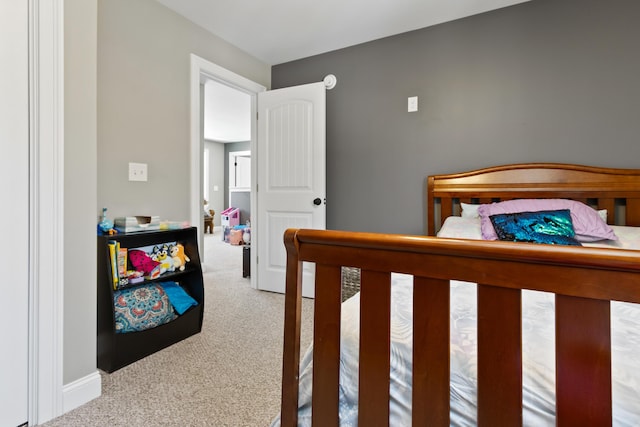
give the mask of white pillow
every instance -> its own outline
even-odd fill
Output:
[[[468,218],[452,216],[446,218],[440,230],[437,234],[437,237],[470,239],[477,240],[482,240],[481,229],[480,225],[481,219],[479,218]]]
[[[607,223],[608,216],[608,212],[607,209],[603,209],[601,210],[597,210],[598,214],[602,220],[606,223]]]
[[[478,204],[474,204],[460,203],[461,209],[461,217],[466,218],[479,218],[480,216],[478,212],[478,208],[482,205]]]

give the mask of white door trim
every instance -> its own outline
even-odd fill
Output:
[[[256,144],[257,138],[257,93],[265,91],[266,87],[191,53],[190,100],[190,219],[192,225],[198,226],[198,244],[200,253],[203,254],[203,210],[202,206],[203,194],[202,184],[203,180],[203,149],[201,141],[202,117],[200,98],[200,85],[207,79],[211,79],[244,92],[251,96],[251,115],[255,119],[251,121],[251,142],[250,147],[252,153],[258,153]],[[256,166],[257,162],[253,157],[251,175],[251,191],[250,202],[252,211],[256,212],[257,207],[256,190]],[[251,271],[256,271],[256,251],[251,252]],[[257,289],[257,274],[252,274],[251,279],[251,286]],[[254,221],[257,215],[252,215],[252,229],[257,228],[258,224]],[[257,244],[252,235],[252,246]]]
[[[63,309],[64,273],[63,269],[64,253],[64,149],[64,31],[63,0],[29,0],[29,33],[30,139],[30,200],[29,237],[30,255],[29,300],[29,410],[28,419],[29,425],[39,424],[63,414]]]

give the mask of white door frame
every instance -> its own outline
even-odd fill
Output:
[[[202,223],[203,217],[202,201],[203,197],[203,147],[201,142],[202,122],[202,115],[200,85],[210,79],[242,91],[250,95],[251,99],[251,138],[250,148],[252,153],[258,153],[256,144],[257,138],[257,93],[265,91],[265,87],[257,83],[191,53],[190,96],[190,217],[191,224],[198,226],[198,243],[200,254],[204,252]],[[256,198],[256,166],[257,162],[252,157],[251,184],[251,193],[250,200],[252,213],[257,209]],[[253,250],[251,254],[251,271],[257,271],[256,267],[257,251]],[[257,288],[257,273],[250,276],[252,288]],[[254,220],[258,216],[251,214],[253,230],[259,226]],[[256,234],[252,233],[252,245],[258,245],[253,238]]]
[[[28,418],[29,425],[39,424],[61,415],[64,411],[63,392],[63,347],[64,235],[64,74],[64,0],[29,0],[29,34],[30,138],[30,188],[29,249],[30,265],[29,288],[29,353]]]
[[[238,157],[251,157],[251,151],[230,151],[228,156],[229,172],[229,179],[231,182],[231,168],[232,164],[231,162],[233,158]],[[230,183],[228,190],[229,201],[231,197],[231,194],[235,189],[237,192],[238,188],[234,185],[233,187]],[[239,191],[247,191],[247,187],[241,187]],[[251,176],[250,181],[251,183]]]

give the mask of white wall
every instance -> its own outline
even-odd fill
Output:
[[[5,303],[0,313],[0,341],[2,345],[0,352],[0,425],[18,425],[27,421],[28,372],[29,270],[29,120],[28,53],[28,6],[26,2],[3,2],[0,6],[0,89],[0,140],[2,151],[0,158],[0,179],[4,185],[2,191],[3,207],[0,211],[0,222],[3,226],[3,238],[5,243],[0,250],[0,256],[7,261],[3,273],[2,296]]]
[[[97,108],[96,87],[97,71],[96,67],[97,37],[97,0],[65,0],[64,9],[65,17],[64,40],[65,68],[64,89],[64,126],[65,130],[64,153],[64,316],[63,382],[67,384],[96,371],[96,290],[95,283],[96,271],[97,177],[96,172],[97,154]]]
[[[153,0],[110,0],[99,2],[98,29],[98,208],[107,207],[112,216],[153,214],[169,220],[189,220],[190,161],[189,156],[189,112],[190,54],[194,54],[265,86],[270,86],[270,67],[192,23]],[[127,172],[128,162],[148,163],[148,182],[129,182]]]

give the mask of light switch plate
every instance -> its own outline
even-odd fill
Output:
[[[147,163],[129,163],[129,181],[147,181]]]
[[[418,111],[418,96],[408,97],[408,112],[414,112]]]

